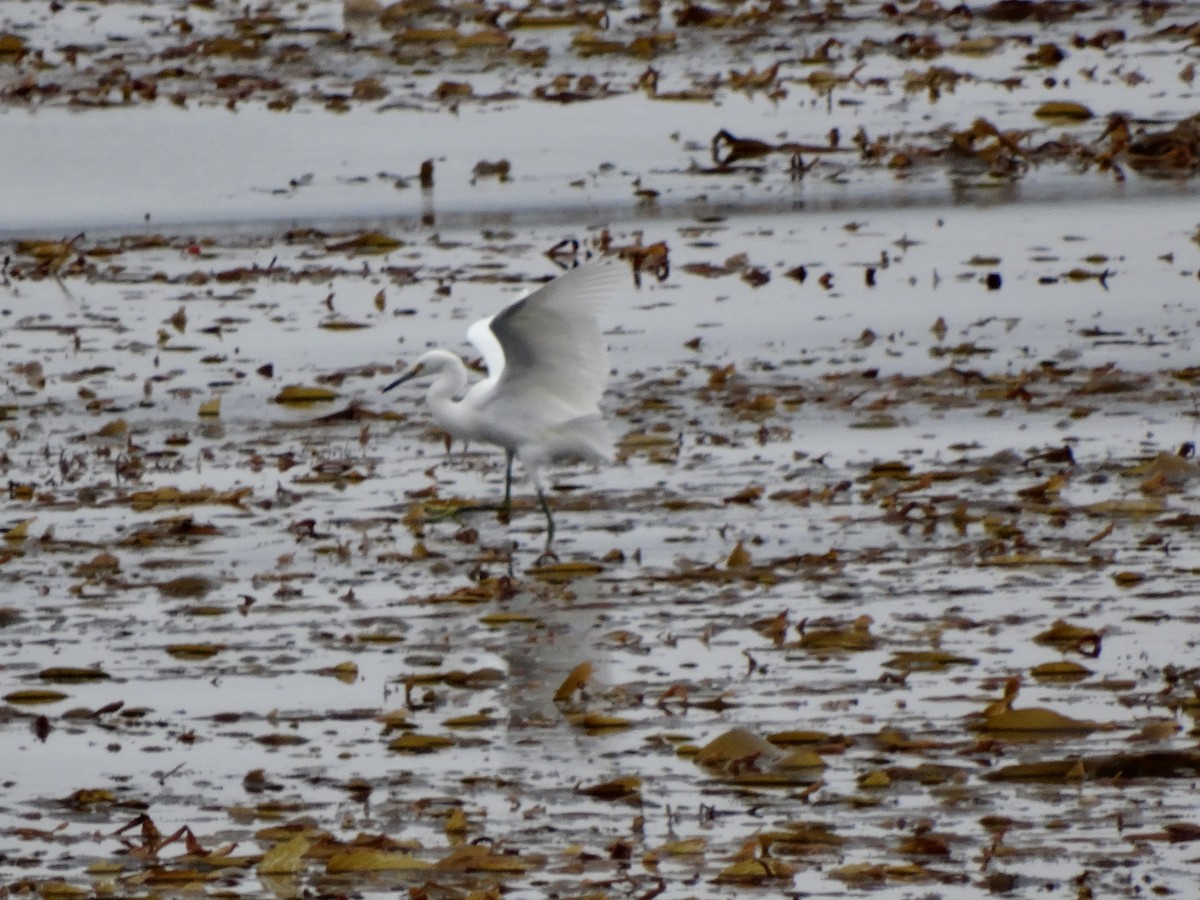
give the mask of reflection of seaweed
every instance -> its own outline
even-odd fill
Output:
[[[1069,778],[1108,779],[1163,778],[1193,778],[1200,774],[1200,754],[1191,750],[1181,750],[1076,758],[1018,764],[1003,767],[983,776],[988,781],[1062,781]]]
[[[624,260],[628,261],[632,269],[636,287],[641,287],[641,273],[650,271],[660,283],[666,280],[670,273],[669,248],[665,241],[660,241],[647,245],[642,244],[642,237],[640,233],[636,233],[634,243],[622,246],[613,246],[611,234],[607,229],[603,229],[599,238],[598,247],[603,255],[615,255]]]
[[[1123,158],[1133,170],[1151,177],[1168,177],[1191,176],[1200,172],[1200,115],[1185,118],[1165,131],[1148,132],[1133,129],[1129,118],[1119,114],[1111,117],[1101,140],[1108,138],[1110,143],[1108,151],[1098,155],[1103,166],[1110,167],[1120,176],[1118,160]]]
[[[978,12],[983,18],[992,21],[1009,23],[1024,22],[1032,20],[1043,23],[1062,20],[1089,10],[1090,5],[1079,2],[1036,2],[1036,0],[999,0]]]
[[[827,146],[789,142],[773,144],[754,138],[738,138],[722,127],[710,141],[712,159],[717,166],[727,168],[742,160],[758,159],[774,154],[783,154],[790,158],[792,167],[796,166],[801,153],[818,153],[836,151],[843,148],[836,147],[836,132],[831,132],[831,143]]]
[[[1033,131],[1016,129],[1003,130],[982,116],[966,128],[950,131],[943,143],[936,138],[928,143],[891,144],[886,137],[871,141],[861,132],[855,138],[864,164],[883,162],[890,169],[900,172],[938,160],[946,161],[954,175],[986,175],[993,178],[1016,180],[1025,175],[1031,167],[1044,163],[1069,162],[1082,171],[1094,166],[1124,180],[1124,165],[1148,177],[1186,178],[1200,173],[1200,116],[1191,116],[1162,131],[1147,132],[1136,128],[1126,115],[1113,114],[1101,136],[1089,143],[1068,135],[1032,144]],[[773,146],[733,139],[725,162],[787,149],[792,145]],[[1060,103],[1053,107],[1061,116],[1082,119],[1091,113],[1078,104]]]

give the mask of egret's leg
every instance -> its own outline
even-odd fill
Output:
[[[539,484],[538,486],[537,495],[547,521],[547,532],[544,550],[537,558],[534,563],[535,567],[558,561],[558,555],[551,549],[554,536],[554,523],[549,505]]]
[[[555,528],[551,510],[544,493],[543,485],[537,467],[527,465],[526,469],[535,488],[538,500],[547,522],[546,552],[548,555],[555,533]]]
[[[498,508],[497,513],[497,518],[506,525],[509,521],[512,503],[511,498],[512,473],[515,451],[506,449],[505,489],[503,501]]]
[[[505,487],[504,499],[501,507],[506,510],[511,507],[511,491],[513,472],[513,464],[515,455],[515,451],[511,450],[506,450],[506,464]]]
[[[536,486],[538,499],[547,522],[547,529],[546,546],[548,551],[553,540],[555,532],[555,528],[551,510],[540,484]]]
[[[516,455],[516,451],[512,450],[504,450],[504,506],[512,506],[512,461]]]

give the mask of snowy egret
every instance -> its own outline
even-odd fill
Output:
[[[618,289],[625,269],[617,262],[602,259],[581,265],[470,327],[466,335],[482,355],[488,370],[487,378],[470,384],[466,365],[458,355],[445,349],[428,350],[399,378],[382,389],[386,391],[423,374],[433,375],[425,400],[435,420],[454,440],[486,442],[503,448],[506,455],[505,490],[501,512],[510,510],[513,460],[518,456],[536,491],[547,525],[547,548],[554,537],[554,523],[538,471],[542,465],[571,458],[597,464],[611,459],[612,440],[598,405],[609,377],[608,352],[595,314],[605,299]]]

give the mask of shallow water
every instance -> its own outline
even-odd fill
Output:
[[[979,116],[1049,136],[1029,110],[1065,90],[1023,72],[1024,39],[971,63],[977,75],[935,101],[899,88],[912,63],[881,52],[828,105],[799,82],[812,69],[785,53],[786,96],[719,90],[708,103],[658,102],[626,89],[645,60],[570,56],[569,32],[544,32],[553,71],[454,57],[426,70],[389,67],[389,35],[367,28],[350,50],[324,47],[319,75],[287,74],[300,99],[285,112],[254,96],[227,109],[212,77],[230,62],[197,63],[185,110],[160,99],[86,110],[48,94],[31,108],[10,91],[1,110],[4,266],[0,319],[7,369],[0,729],[0,889],[9,893],[266,894],[499,891],[511,896],[929,895],[1187,892],[1194,873],[1196,556],[1195,361],[1199,257],[1194,183],[1038,161],[1016,178],[963,170],[941,159],[907,172],[835,155],[793,180],[783,158],[705,173],[714,132],[810,141],[865,120],[918,146]],[[558,574],[539,568],[544,520],[522,486],[511,523],[453,508],[499,496],[502,461],[483,447],[446,454],[416,391],[383,397],[377,390],[430,343],[466,352],[465,326],[558,270],[544,253],[568,238],[595,252],[607,227],[611,246],[666,244],[670,274],[643,273],[604,313],[614,373],[605,403],[619,441],[616,465],[557,473]],[[1042,30],[1063,44],[1112,20],[1129,38],[1107,49],[1072,47],[1071,69],[1138,70],[1147,79],[1073,79],[1071,97],[1103,111],[1135,108],[1151,130],[1188,114],[1187,45],[1158,33],[1187,9],[1147,22],[1122,4]],[[78,3],[56,21],[35,5],[13,4],[3,25],[51,48],[121,38],[130,72],[174,43],[180,12],[200,31],[228,29],[234,9]],[[656,58],[665,89],[706,84],[701,69],[763,67],[777,56],[762,32],[740,42],[679,29],[694,52]],[[694,762],[697,748],[735,727],[763,736],[806,730],[825,768],[782,771],[759,748],[707,768]],[[1041,707],[1097,727],[1020,734],[978,729],[1014,675],[1023,677],[1016,710]],[[610,99],[551,106],[526,96],[567,65],[623,88]],[[328,857],[354,846],[408,852],[430,868],[338,873]],[[388,99],[330,112],[319,92],[377,69],[393,90]],[[520,96],[441,109],[429,91],[454,71]],[[336,4],[280,7],[297,43],[341,26]],[[310,843],[289,874],[258,873],[285,823]],[[840,36],[848,47],[907,26],[853,5]],[[1058,619],[1100,632],[1071,648],[1034,641]],[[50,75],[21,60],[11,75],[87,82],[90,62],[69,72],[53,50]],[[302,406],[273,401],[286,385],[327,386],[336,398]],[[1037,679],[1033,667],[1067,658],[1088,668],[1077,680]],[[405,731],[449,740],[421,755],[388,748]],[[632,799],[579,790],[624,777],[641,779]],[[401,242],[378,254],[344,245],[370,229]],[[470,177],[476,161],[511,159],[510,181]],[[1063,764],[1042,778],[993,778],[1017,763]],[[593,666],[581,692],[552,696],[583,662]],[[795,837],[797,823],[823,823],[837,838]],[[34,705],[17,690],[58,689],[64,698]],[[424,159],[437,159],[432,191],[414,181]],[[71,680],[50,667],[97,668],[93,681]],[[162,840],[187,825],[200,848]],[[959,658],[935,667],[918,654],[934,649]],[[1020,70],[1020,90],[986,80]],[[585,713],[620,719],[589,729]],[[1071,126],[1100,141],[1096,121]]]

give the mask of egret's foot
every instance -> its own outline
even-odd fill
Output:
[[[551,563],[556,563],[560,562],[558,555],[547,545],[543,552],[534,560],[534,566],[539,567]]]
[[[502,524],[506,525],[510,524],[512,506],[511,502],[503,502],[497,506],[493,507],[496,512],[496,519]]]

